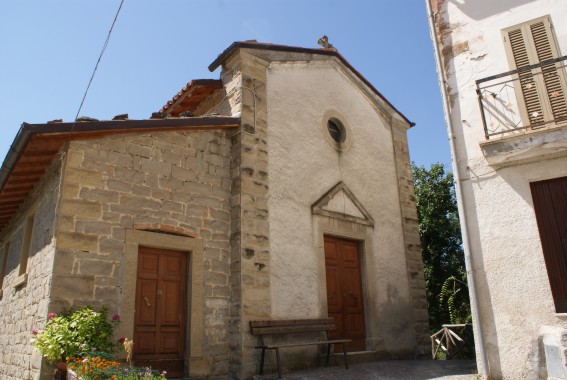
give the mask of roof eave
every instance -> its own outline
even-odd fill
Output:
[[[103,137],[109,135],[142,132],[158,132],[188,130],[226,129],[239,127],[241,119],[232,117],[193,117],[191,118],[152,119],[146,120],[123,120],[33,124],[23,123],[14,140],[8,152],[0,169],[0,194],[14,192],[12,179],[12,174],[21,169],[30,163],[22,163],[29,158],[25,154],[29,149],[36,150],[39,146],[43,152],[41,162],[35,166],[33,175],[29,174],[25,184],[19,184],[18,195],[0,196],[0,232],[10,222],[45,172],[64,143],[75,140],[82,140]]]
[[[83,132],[97,132],[101,133],[122,131],[124,133],[132,131],[145,130],[167,130],[170,128],[174,129],[182,127],[206,128],[217,127],[225,127],[229,128],[238,126],[241,118],[218,116],[211,117],[189,117],[154,119],[132,120],[84,121],[86,122],[64,122],[41,124],[31,124],[25,123],[22,125],[32,133],[51,134],[55,134],[66,133],[75,134]]]
[[[32,133],[29,129],[29,124],[23,123],[20,128],[4,159],[4,160],[0,169],[0,192],[4,187],[4,186],[20,156],[22,152],[27,144]]]

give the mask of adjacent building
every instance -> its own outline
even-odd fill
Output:
[[[406,132],[413,125],[333,48],[312,49],[250,42],[235,42],[210,65],[211,72],[222,66],[220,79],[192,80],[150,120],[130,120],[124,115],[108,121],[93,120],[23,125],[5,159],[0,176],[1,297],[0,302],[0,378],[5,379],[50,378],[50,368],[30,344],[30,329],[41,329],[48,313],[83,305],[104,306],[121,315],[119,335],[135,340],[134,361],[165,370],[172,376],[226,376],[245,379],[256,373],[260,357],[248,323],[252,320],[335,317],[338,335],[352,338],[351,352],[369,351],[372,357],[413,357],[426,354],[429,348],[426,299]],[[318,349],[314,346],[285,351],[282,361],[288,369],[317,365]]]
[[[567,76],[565,66],[567,59],[567,4],[562,0],[459,1],[447,0],[427,0],[431,28],[451,147],[468,268],[479,371],[485,377],[496,379],[567,379]]]

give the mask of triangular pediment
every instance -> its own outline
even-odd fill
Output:
[[[317,201],[312,206],[312,210],[313,214],[326,216],[350,221],[367,225],[374,226],[374,221],[370,215],[348,187],[342,182],[340,182],[328,191]]]

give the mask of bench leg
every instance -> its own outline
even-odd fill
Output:
[[[259,374],[262,375],[263,375],[264,362],[265,352],[265,348],[263,347],[260,349],[262,350],[261,354],[261,358]]]
[[[280,359],[279,350],[280,349],[276,348],[276,359],[277,363],[278,377],[280,380],[282,377],[282,376],[280,364]]]
[[[326,359],[325,366],[328,366],[329,362],[331,346],[331,344],[327,344],[327,354]]]
[[[347,353],[346,349],[346,345],[343,341],[342,346],[343,344],[343,353],[345,365],[345,369],[349,369]]]

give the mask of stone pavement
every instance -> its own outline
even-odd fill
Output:
[[[282,377],[286,380],[309,380],[320,379],[343,380],[424,380],[432,379],[445,380],[474,380],[477,372],[476,367],[476,362],[472,360],[456,360],[444,361],[422,360],[387,360],[351,364],[349,371],[340,366],[328,367],[323,367],[299,371],[284,373]],[[263,376],[254,376],[254,380],[272,380],[278,378],[277,373]]]

